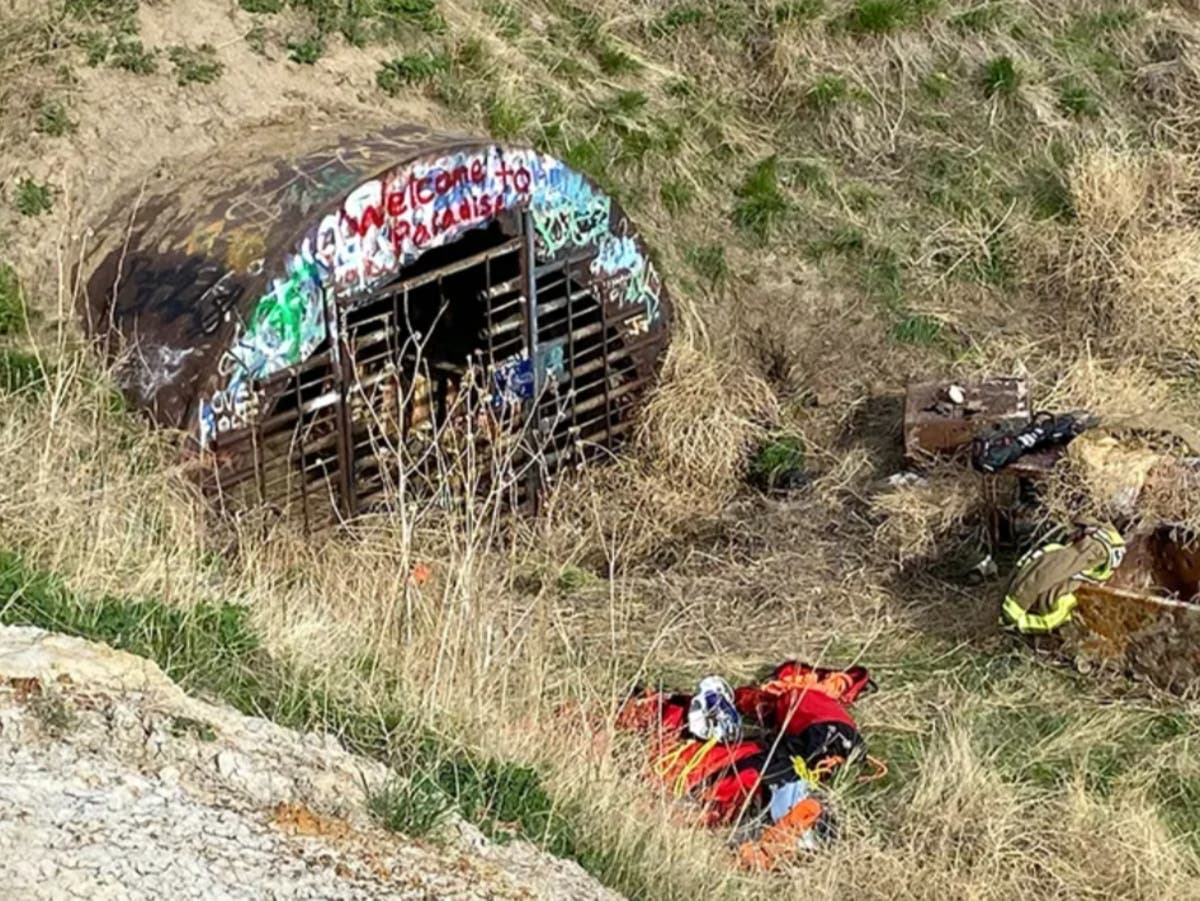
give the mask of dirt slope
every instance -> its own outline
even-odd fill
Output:
[[[364,790],[380,785],[388,773],[381,764],[349,755],[329,736],[303,735],[187,697],[152,662],[102,646],[29,628],[0,628],[0,874],[7,898],[126,897],[234,898],[530,898],[597,899],[615,897],[572,864],[553,859],[519,843],[496,846],[460,820],[446,846],[409,842],[372,824],[364,809]]]
[[[63,64],[71,63],[71,119],[77,126],[69,136],[51,137],[27,130],[0,136],[0,141],[18,147],[20,152],[0,154],[0,183],[7,189],[25,176],[51,185],[57,194],[52,211],[35,219],[24,219],[7,203],[0,210],[0,232],[13,238],[7,255],[27,279],[53,282],[60,253],[70,262],[78,239],[109,213],[118,196],[168,172],[173,160],[236,142],[242,134],[275,125],[387,122],[437,123],[437,110],[426,104],[381,97],[374,89],[374,73],[387,51],[355,48],[333,41],[325,54],[311,66],[293,63],[276,46],[257,54],[244,38],[257,20],[230,3],[219,0],[173,0],[138,10],[139,36],[147,47],[213,45],[223,73],[216,83],[180,85],[169,75],[170,66],[160,60],[158,74],[148,76],[109,67],[79,65],[79,50],[69,47],[59,51]],[[33,72],[17,99],[34,97],[50,75]]]

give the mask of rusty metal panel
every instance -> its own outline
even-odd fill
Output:
[[[907,392],[904,411],[904,446],[906,458],[911,464],[960,450],[979,432],[995,424],[1019,424],[1028,420],[1030,415],[1027,389],[1023,378],[997,378],[961,386],[965,396],[962,403],[952,403],[947,393],[951,383],[933,382],[911,385]]]
[[[1064,650],[1081,662],[1097,662],[1140,675],[1172,690],[1193,691],[1200,688],[1200,539],[1166,525],[1131,537],[1124,562],[1108,584],[1085,584],[1076,591],[1079,603],[1074,616],[1074,626],[1063,639]]]
[[[234,331],[279,274],[305,225],[358,183],[392,161],[464,141],[413,127],[400,127],[358,136],[340,129],[321,131],[270,128],[215,153],[179,162],[163,178],[145,182],[130,193],[94,231],[95,240],[81,274],[87,276],[80,312],[88,332],[99,338],[109,356],[122,362],[123,386],[133,403],[165,425],[187,429],[197,390],[211,384]]]

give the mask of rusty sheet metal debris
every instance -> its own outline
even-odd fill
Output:
[[[132,195],[98,231],[80,315],[113,362],[128,399],[166,426],[182,430],[209,488],[249,503],[302,506],[306,521],[323,500],[339,516],[353,515],[387,489],[396,445],[421,432],[466,428],[460,406],[473,405],[472,422],[484,411],[526,441],[524,469],[546,477],[562,465],[602,457],[624,442],[630,413],[654,377],[668,338],[671,304],[644,244],[619,206],[586,177],[536,150],[400,127],[353,135],[334,132],[269,132],[187,165]],[[519,487],[526,501],[536,499],[538,478]]]
[[[1077,660],[1104,663],[1148,678],[1164,687],[1180,692],[1200,689],[1200,540],[1168,525],[1131,537],[1125,561],[1109,584],[1083,586],[1076,592],[1080,602],[1075,614],[1075,625],[1064,638],[1064,649]]]
[[[906,395],[903,424],[905,457],[909,463],[916,464],[937,456],[956,452],[968,444],[977,433],[994,424],[1023,423],[1029,419],[1028,393],[1024,380],[1017,378],[996,378],[963,386],[956,386],[943,382],[930,382],[910,385]],[[963,394],[962,403],[955,403],[950,396],[952,387],[960,387]]]

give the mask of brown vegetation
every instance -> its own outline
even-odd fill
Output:
[[[1125,682],[1087,683],[996,635],[997,585],[967,588],[933,558],[973,535],[974,483],[940,473],[923,486],[885,487],[900,463],[896,398],[909,376],[1024,369],[1041,407],[1086,407],[1114,419],[1150,413],[1200,427],[1198,182],[1191,161],[1200,149],[1198,32],[1188,3],[828,1],[649,3],[459,0],[437,4],[446,26],[356,48],[335,28],[324,34],[316,63],[290,62],[286,42],[318,33],[298,2],[279,15],[254,16],[230,1],[142,3],[139,34],[154,47],[211,41],[225,69],[214,85],[180,85],[171,73],[86,66],[82,32],[110,27],[37,4],[0,28],[1,256],[15,265],[36,316],[0,344],[5,355],[35,348],[47,375],[0,397],[0,544],[90,592],[159,597],[182,607],[217,598],[245,603],[273,649],[362,697],[403,695],[440,731],[544,767],[556,794],[585,803],[592,833],[647,895],[935,898],[1195,896],[1200,876],[1194,841],[1199,779],[1188,745],[1195,709]],[[538,521],[508,523],[484,500],[469,523],[416,503],[309,541],[282,525],[266,534],[245,524],[230,555],[179,475],[170,436],[155,434],[114,403],[110,383],[78,341],[69,273],[86,228],[117,192],[183,153],[215,146],[275,117],[354,118],[422,121],[535,142],[597,175],[621,197],[660,253],[682,315],[661,391],[647,408],[634,457],[567,480]],[[882,690],[862,707],[864,734],[892,769],[884,783],[840,789],[846,833],[835,849],[774,880],[732,874],[719,838],[680,826],[667,803],[628,781],[627,762],[558,710],[570,700],[602,722],[613,698],[638,679],[684,686],[708,670],[743,679],[783,655],[873,667]],[[764,501],[740,483],[753,442],[781,426],[804,436],[818,483],[791,502]],[[380,60],[428,48],[448,55],[447,71],[386,96],[373,81]],[[54,208],[33,219],[8,201],[25,176],[55,187]],[[51,137],[31,125],[47,98],[64,101],[78,130]],[[1075,469],[1050,506],[1064,517],[1096,493]],[[1163,508],[1194,518],[1196,487],[1171,481]],[[432,570],[424,586],[407,578],[418,563]]]

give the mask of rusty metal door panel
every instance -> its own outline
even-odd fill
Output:
[[[1163,686],[1178,691],[1200,690],[1200,540],[1168,525],[1131,536],[1125,560],[1109,584],[1083,584],[1076,592],[1079,602],[1072,627],[1063,638],[1065,652],[1081,661],[1096,661],[1146,677]]]

